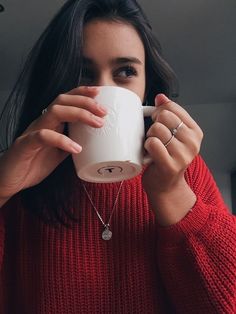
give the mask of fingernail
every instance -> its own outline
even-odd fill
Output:
[[[171,101],[166,95],[162,93],[163,94],[158,94],[155,98],[155,105],[158,106],[166,103]]]
[[[104,119],[99,117],[95,115],[93,115],[93,118],[99,125],[103,125],[104,123]]]
[[[82,151],[82,147],[77,143],[72,141],[71,144],[72,149],[74,152],[75,153],[80,153]]]
[[[98,107],[101,112],[106,114],[108,112],[107,108],[101,105],[98,105]]]

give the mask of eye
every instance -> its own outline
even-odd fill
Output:
[[[132,78],[133,76],[137,76],[137,72],[135,68],[131,66],[125,66],[123,67],[118,69],[114,72],[114,76],[120,78],[124,78],[124,79],[128,78]]]

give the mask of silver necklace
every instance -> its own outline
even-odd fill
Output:
[[[112,237],[112,232],[110,229],[110,222],[116,207],[118,199],[121,189],[122,186],[124,181],[123,180],[120,184],[116,197],[111,213],[107,223],[105,223],[98,211],[92,200],[90,195],[87,190],[86,186],[82,183],[82,185],[89,200],[96,214],[102,223],[104,228],[103,232],[102,233],[102,239],[105,240],[110,240]]]

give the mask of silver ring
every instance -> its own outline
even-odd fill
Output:
[[[174,134],[172,134],[171,138],[163,145],[166,147],[170,144],[170,143],[174,137]]]
[[[171,130],[170,130],[172,135],[175,136],[178,131],[179,128],[183,125],[183,121],[182,120],[179,124],[178,126],[177,124],[177,127]]]
[[[163,145],[166,147],[167,147],[175,136],[178,131],[179,128],[183,125],[183,121],[182,120],[176,128],[170,130],[171,134],[171,136],[169,140]]]
[[[48,110],[48,108],[44,108],[42,111],[42,115],[44,115]]]

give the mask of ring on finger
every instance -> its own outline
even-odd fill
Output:
[[[183,123],[183,121],[181,121],[175,128],[170,130],[172,135],[175,136],[179,129],[180,128],[182,127]]]
[[[181,121],[175,128],[170,130],[171,134],[171,135],[170,139],[163,145],[166,147],[170,144],[173,139],[178,131],[179,128],[183,125],[183,121]]]
[[[173,133],[170,138],[164,145],[166,147],[170,144],[174,137],[175,137]]]

